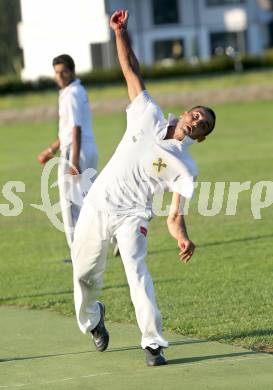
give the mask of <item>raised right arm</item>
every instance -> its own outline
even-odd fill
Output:
[[[115,34],[118,57],[121,68],[125,79],[127,84],[129,97],[132,102],[145,88],[145,86],[140,73],[139,63],[133,51],[131,46],[127,29],[127,23],[129,16],[128,10],[122,10],[120,11],[115,11],[112,16],[110,22],[110,26],[113,30]]]

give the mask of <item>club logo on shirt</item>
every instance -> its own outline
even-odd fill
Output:
[[[146,238],[147,233],[147,229],[143,226],[140,226],[140,231]]]
[[[153,162],[153,167],[154,165],[159,173],[161,170],[161,168],[166,168],[167,166],[168,165],[164,163],[162,158],[158,158],[158,161]]]

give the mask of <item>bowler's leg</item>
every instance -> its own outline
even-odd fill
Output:
[[[134,217],[128,217],[117,230],[116,234],[118,245],[129,285],[131,298],[134,305],[138,324],[142,334],[142,338],[141,345],[143,349],[148,346],[155,345],[163,347],[168,347],[168,342],[162,337],[162,322],[161,315],[156,302],[153,284],[152,280],[145,263],[145,259],[147,252],[147,241],[146,237],[147,221]]]
[[[103,278],[103,273],[105,269],[108,244],[107,229],[107,220],[106,215],[92,209],[84,204],[75,231],[71,254],[72,253],[75,308],[78,324],[83,333],[87,333],[97,326],[101,317],[101,309],[97,302],[97,298],[102,286]]]

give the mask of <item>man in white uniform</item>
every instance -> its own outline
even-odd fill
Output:
[[[162,350],[169,345],[163,337],[160,311],[157,306],[152,281],[146,265],[148,221],[153,217],[152,203],[153,195],[159,191],[173,191],[171,211],[167,221],[170,234],[178,241],[181,261],[188,262],[194,251],[194,246],[187,234],[184,218],[180,211],[180,202],[186,198],[191,198],[194,190],[194,181],[197,174],[196,166],[188,151],[188,146],[196,140],[200,142],[205,139],[207,134],[212,131],[215,123],[215,113],[206,107],[197,107],[185,113],[178,119],[170,116],[168,120],[164,119],[163,113],[146,91],[139,70],[138,62],[129,43],[127,28],[128,11],[116,11],[112,16],[110,24],[115,33],[119,61],[127,84],[131,103],[127,109],[127,129],[113,156],[96,180],[86,197],[75,231],[75,236],[72,248],[72,258],[74,270],[74,294],[76,314],[79,327],[83,333],[91,332],[97,351],[103,351],[108,347],[109,335],[104,324],[105,306],[96,299],[101,288],[103,274],[105,267],[108,244],[112,236],[116,238],[130,289],[130,294],[135,310],[137,320],[142,336],[141,345],[146,353],[146,361],[148,366],[167,364]]]
[[[64,54],[53,59],[53,64],[55,75],[55,80],[60,88],[59,97],[59,132],[57,140],[48,148],[43,151],[38,157],[39,163],[44,164],[55,155],[55,153],[60,149],[60,160],[58,172],[58,182],[60,198],[60,203],[65,233],[68,245],[70,248],[73,240],[74,228],[78,219],[81,207],[80,202],[89,188],[83,182],[78,174],[83,173],[87,168],[97,169],[97,165],[98,155],[93,132],[90,106],[86,92],[79,79],[76,78],[74,60],[68,55]],[[73,193],[77,198],[77,202],[73,201]],[[66,180],[69,174],[71,175],[70,180]],[[89,180],[89,187],[93,183]]]

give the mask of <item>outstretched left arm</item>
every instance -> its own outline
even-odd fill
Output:
[[[167,223],[168,229],[171,235],[176,239],[178,243],[178,247],[179,247],[181,251],[179,254],[180,259],[185,263],[189,261],[193,254],[195,249],[194,243],[189,239],[186,227],[185,219],[183,213],[183,206],[186,200],[181,195],[177,193],[173,193],[172,202],[170,211],[169,215],[167,219]]]

